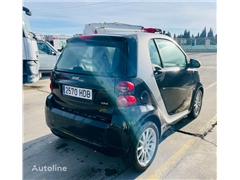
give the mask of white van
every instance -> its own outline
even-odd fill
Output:
[[[37,43],[39,54],[40,67],[39,71],[43,73],[47,73],[52,71],[56,63],[58,58],[61,53],[48,42],[47,41],[39,40],[38,39]]]
[[[144,32],[153,33],[162,34],[162,30],[158,28],[146,28],[140,25],[134,25],[122,23],[115,22],[113,23],[109,23],[103,22],[105,23],[94,23],[86,24],[83,31],[83,35],[90,34],[116,34],[126,32]]]
[[[63,50],[66,45],[67,39],[72,37],[73,36],[57,35],[44,35],[44,40],[49,42],[52,46],[60,52]]]

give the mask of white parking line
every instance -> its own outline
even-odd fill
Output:
[[[201,66],[201,68],[209,69],[213,69],[217,67],[215,66]]]
[[[207,90],[216,85],[218,83],[216,82],[215,82],[211,84],[205,88],[203,89]]]

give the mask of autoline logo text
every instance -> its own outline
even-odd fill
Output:
[[[38,166],[34,165],[32,169],[32,171],[47,172],[53,172],[62,171],[60,172],[64,171],[67,171],[67,167],[63,166],[63,167],[55,165],[49,166]]]

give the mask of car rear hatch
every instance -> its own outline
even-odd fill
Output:
[[[126,77],[126,65],[128,50],[127,41],[125,38],[116,36],[81,36],[72,38],[68,41],[67,45],[60,56],[51,77],[51,85],[53,96],[53,106],[71,114],[97,121],[109,123],[111,122],[112,115],[116,102],[115,94],[116,78]]]

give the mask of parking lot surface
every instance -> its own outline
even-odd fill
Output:
[[[126,168],[123,163],[120,157],[116,158],[108,157],[93,150],[69,140],[58,138],[51,133],[45,122],[44,110],[45,100],[50,91],[49,84],[49,74],[44,74],[42,78],[37,83],[23,85],[23,179],[217,179],[217,173],[216,169],[217,163],[217,124],[216,101],[216,88],[217,84],[216,77],[216,52],[206,53],[196,53],[192,52],[188,53],[189,57],[199,60],[202,65],[199,70],[202,82],[205,90],[204,94],[202,110],[198,118],[194,119],[185,118],[178,123],[171,127],[165,132],[159,145],[157,154],[155,159],[151,166],[143,173],[139,173]]]

